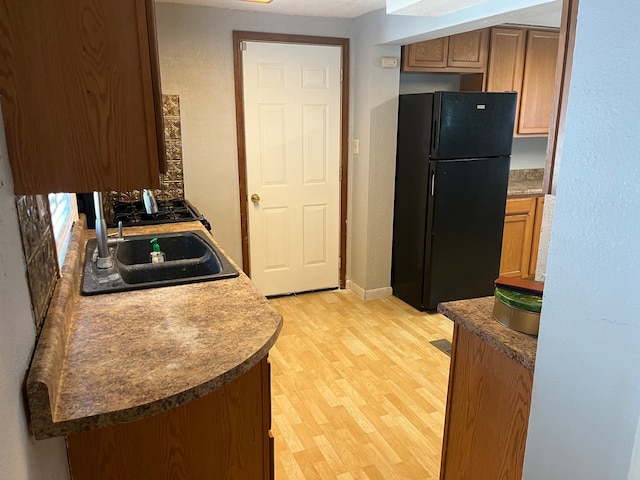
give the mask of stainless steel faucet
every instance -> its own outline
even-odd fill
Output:
[[[104,216],[103,208],[102,193],[94,190],[93,194],[95,214],[96,214],[95,228],[98,250],[98,257],[96,263],[97,268],[102,269],[107,269],[113,267],[113,258],[110,253],[108,243],[108,239],[106,223]]]

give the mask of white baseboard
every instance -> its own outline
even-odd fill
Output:
[[[366,301],[384,298],[388,296],[392,295],[392,287],[385,287],[374,289],[366,290],[361,287],[351,280],[346,280],[346,289],[350,290],[357,295],[362,299]]]

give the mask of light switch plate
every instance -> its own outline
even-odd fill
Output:
[[[382,68],[396,68],[398,65],[398,58],[396,57],[382,57],[381,64]]]

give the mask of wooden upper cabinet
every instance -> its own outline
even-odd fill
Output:
[[[67,0],[63,2],[0,0],[0,95],[15,193],[83,192],[95,190],[126,190],[159,186],[159,173],[164,170],[164,148],[161,97],[153,0]]]
[[[548,134],[555,88],[555,77],[559,40],[559,33],[554,31],[546,31],[528,30],[527,36],[525,60],[520,107],[518,134]]]
[[[548,134],[555,89],[555,73],[559,42],[559,32],[555,30],[531,29],[520,27],[493,27],[404,46],[402,70],[406,72],[461,73],[460,91],[487,91],[494,92],[515,91],[519,93],[514,130],[514,136],[543,136]]]
[[[449,36],[437,39],[421,42],[415,44],[409,45],[408,54],[405,58],[408,67],[423,68],[443,68],[447,66],[447,58],[449,42]]]
[[[482,29],[455,35],[449,37],[449,46],[447,58],[447,66],[452,67],[484,69],[487,61],[488,29]]]
[[[499,92],[504,91],[519,91],[521,86],[524,63],[525,31],[519,29],[497,28],[491,28],[491,53],[488,64],[487,83],[487,90]]]
[[[558,49],[558,32],[547,30],[529,30],[521,28],[492,28],[490,38],[490,50],[487,70],[486,91],[517,91],[519,96],[516,114],[515,135],[548,135],[555,85],[555,72]]]
[[[403,61],[402,70],[408,72],[458,73],[462,72],[471,73],[484,73],[487,58],[488,30],[484,29],[408,45],[403,48]]]
[[[524,59],[525,31],[520,29],[496,28],[491,28],[490,40],[491,50],[488,62],[486,85],[486,91],[495,92],[513,91],[520,92],[524,67]],[[517,133],[518,125],[520,97],[516,105],[516,121],[514,125],[514,133]]]

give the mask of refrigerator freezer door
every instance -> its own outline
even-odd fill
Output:
[[[495,280],[499,275],[499,271],[510,161],[509,157],[493,158],[440,162],[430,161],[430,168],[434,176],[432,199],[429,205],[429,221],[427,227],[427,246],[425,258],[425,278],[423,294],[424,309],[435,309],[439,302],[492,295]]]
[[[434,121],[431,159],[457,159],[506,156],[511,156],[517,96],[515,92],[496,93],[490,92],[436,92],[434,98]]]

